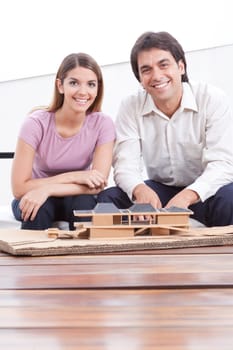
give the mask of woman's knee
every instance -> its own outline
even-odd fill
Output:
[[[14,199],[11,204],[12,211],[14,216],[16,220],[21,221],[22,221],[21,215],[21,211],[19,207],[19,203],[20,201],[16,199]]]
[[[53,201],[51,197],[46,200],[46,201],[39,209],[34,220],[30,220],[24,221],[23,222],[21,218],[22,223],[21,228],[24,229],[43,230],[52,227],[53,223],[55,219],[55,209]]]

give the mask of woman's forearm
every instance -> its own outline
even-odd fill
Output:
[[[52,196],[61,197],[72,195],[89,194],[97,194],[103,189],[101,188],[97,188],[91,189],[85,185],[73,184],[55,184],[48,186],[48,196]]]

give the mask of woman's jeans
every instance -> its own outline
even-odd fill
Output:
[[[12,202],[12,210],[14,215],[16,219],[22,222],[21,227],[23,229],[43,230],[52,227],[55,221],[67,221],[69,224],[69,229],[74,230],[73,221],[81,221],[84,219],[87,221],[87,218],[78,218],[73,215],[73,210],[91,210],[97,205],[96,196],[92,195],[79,195],[77,196],[55,197],[49,197],[46,201],[40,208],[34,220],[32,222],[30,219],[26,221],[22,221],[20,208],[19,207],[19,200],[14,199]]]

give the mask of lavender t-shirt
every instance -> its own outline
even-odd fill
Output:
[[[96,146],[115,140],[115,129],[114,124],[111,118],[100,112],[95,112],[87,115],[81,129],[78,133],[71,137],[65,138],[59,135],[56,129],[55,120],[55,113],[43,110],[37,110],[28,116],[22,126],[19,135],[20,138],[33,147],[36,152],[33,165],[33,178],[49,177],[61,173],[78,170],[88,170],[93,160],[93,156]]]

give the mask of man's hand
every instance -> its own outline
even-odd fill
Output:
[[[145,203],[145,204],[149,203],[155,208],[161,208],[161,203],[159,198],[156,192],[151,189],[150,187],[145,184],[140,184],[136,186],[133,192],[133,197],[135,198],[135,202],[138,203]]]
[[[136,203],[141,203],[148,204],[148,203],[152,205],[155,209],[157,208],[161,208],[162,206],[159,198],[156,192],[151,189],[150,187],[145,184],[140,184],[136,186],[133,192],[133,195]],[[143,216],[133,218],[136,220],[144,221],[142,220],[148,220],[149,218],[142,215]]]
[[[195,191],[188,189],[184,189],[181,191],[172,198],[171,199],[166,205],[165,208],[168,208],[173,206],[183,208],[187,208],[191,205],[199,201],[200,197],[199,196]]]

